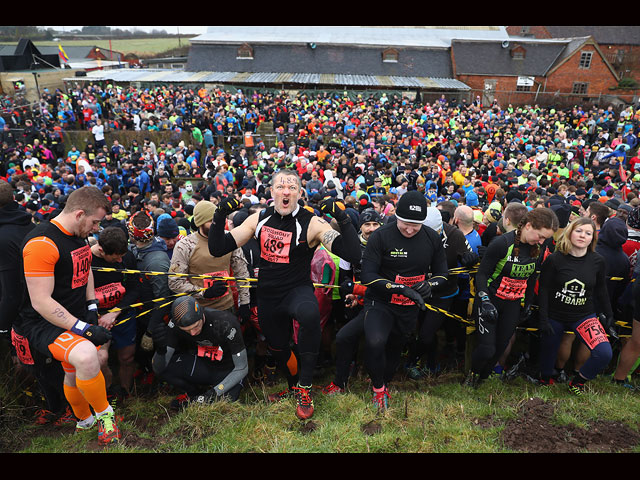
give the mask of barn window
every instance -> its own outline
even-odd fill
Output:
[[[593,52],[582,52],[580,58],[579,64],[579,68],[584,69],[589,69],[591,65],[593,54]]]
[[[251,60],[254,58],[253,51],[253,50],[250,45],[246,44],[244,44],[238,48],[237,53],[237,59],[247,59]]]
[[[388,63],[397,63],[399,58],[399,51],[395,49],[391,48],[384,50],[382,54],[382,58],[383,62]]]

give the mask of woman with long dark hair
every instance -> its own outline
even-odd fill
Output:
[[[556,245],[554,253],[548,257],[542,265],[539,282],[539,323],[541,332],[540,379],[541,384],[548,385],[553,383],[552,375],[560,342],[565,331],[572,331],[591,352],[589,357],[568,385],[572,393],[581,394],[585,389],[585,383],[594,378],[605,369],[612,357],[612,350],[606,334],[613,320],[613,314],[606,286],[606,265],[603,257],[595,251],[597,240],[596,226],[590,218],[581,217],[568,225]]]
[[[475,388],[483,380],[487,378],[509,343],[523,315],[522,302],[524,298],[525,311],[530,307],[533,297],[533,289],[539,268],[540,245],[551,236],[558,227],[558,220],[554,212],[546,207],[527,212],[516,229],[495,238],[487,248],[479,267],[475,280],[477,294],[475,301],[477,343],[472,355],[470,370],[464,384]]]

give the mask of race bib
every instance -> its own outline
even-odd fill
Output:
[[[397,275],[394,283],[405,285],[411,287],[416,284],[425,280],[425,275],[421,275],[410,277],[404,277]],[[402,295],[394,294],[391,299],[391,303],[396,305],[411,306],[416,303]]]
[[[608,342],[606,333],[597,318],[593,317],[588,319],[579,325],[576,330],[580,336],[586,343],[590,350],[592,350],[601,343]]]
[[[71,252],[72,263],[73,267],[72,286],[73,289],[85,286],[88,281],[88,277],[91,270],[92,254],[89,245],[87,245]]]
[[[30,351],[28,340],[23,336],[19,335],[12,330],[11,333],[12,343],[16,351],[16,354],[20,362],[25,365],[33,365],[34,361],[32,355]]]
[[[286,232],[269,227],[262,227],[260,236],[261,240],[261,258],[272,263],[289,263],[289,256],[293,234],[290,232]]]
[[[501,282],[497,290],[496,295],[499,298],[505,300],[515,300],[522,299],[525,294],[527,286],[527,279],[518,279],[503,277]]]
[[[198,357],[207,358],[212,361],[220,361],[223,356],[223,350],[218,346],[206,346],[198,345],[197,354]]]
[[[108,309],[112,308],[120,302],[125,293],[125,287],[120,283],[112,283],[95,288],[96,299],[98,300],[100,309]]]

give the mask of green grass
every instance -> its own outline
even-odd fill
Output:
[[[111,50],[125,54],[133,53],[140,57],[151,56],[155,55],[175,49],[187,47],[190,45],[189,38],[182,37],[179,39],[175,37],[168,38],[155,38],[115,39],[111,41]],[[107,58],[110,46],[108,39],[85,39],[81,40],[66,40],[62,41],[63,47],[82,46],[96,46],[104,50]],[[57,46],[62,42],[46,41],[37,41],[35,46]],[[2,42],[9,44],[18,42]]]
[[[208,406],[194,405],[180,412],[172,412],[167,408],[174,395],[170,392],[156,396],[132,398],[116,411],[125,418],[119,423],[123,437],[121,444],[107,449],[111,452],[134,453],[500,453],[517,452],[503,444],[501,435],[507,425],[521,416],[523,405],[532,398],[539,398],[556,408],[550,423],[588,429],[594,420],[623,422],[636,432],[640,409],[639,394],[612,385],[604,376],[593,381],[587,394],[581,397],[571,395],[564,384],[541,388],[519,378],[507,383],[492,378],[475,390],[460,386],[461,374],[446,373],[439,377],[415,382],[401,378],[392,386],[390,409],[380,416],[372,404],[367,380],[363,375],[355,378],[346,394],[327,398],[318,392],[314,397],[316,412],[311,422],[302,422],[295,417],[294,399],[287,399],[277,404],[266,404],[266,395],[281,388],[282,384],[267,388],[260,385],[246,387],[239,403],[221,402]],[[11,431],[18,438],[16,451],[34,453],[75,453],[103,451],[97,444],[95,430],[74,434],[72,428],[35,427],[23,419]],[[330,375],[319,379],[318,385],[329,382]],[[365,426],[377,428],[365,433]]]

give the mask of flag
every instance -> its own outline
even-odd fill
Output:
[[[61,45],[59,43],[59,55],[61,59],[64,63],[68,63],[69,61],[69,59],[67,55]]]

